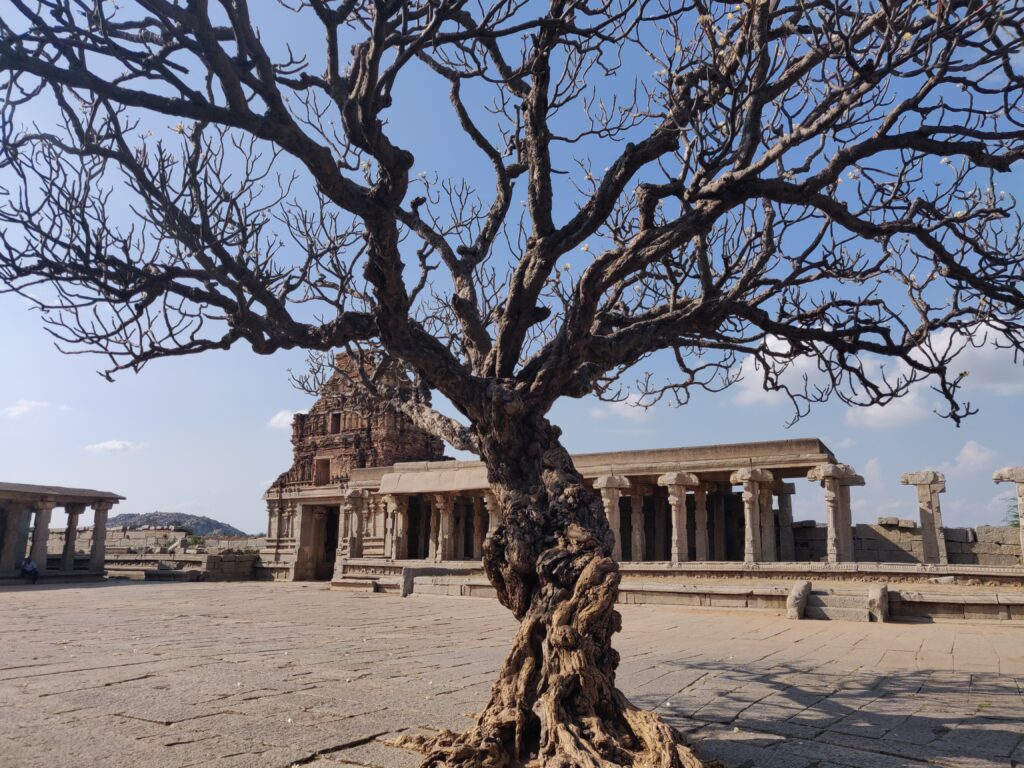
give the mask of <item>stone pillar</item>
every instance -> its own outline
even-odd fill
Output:
[[[79,516],[84,509],[85,504],[69,504],[64,506],[67,514],[67,523],[61,563],[61,570],[66,573],[72,572],[74,567],[75,547],[77,536],[77,528]]]
[[[113,505],[108,501],[101,501],[92,504],[94,515],[93,535],[91,544],[89,570],[94,573],[103,573],[105,564],[105,551],[107,520],[109,511]]]
[[[639,562],[644,560],[646,545],[643,505],[644,496],[639,491],[630,494],[631,506],[631,561]]]
[[[686,505],[686,497],[688,488],[700,486],[700,480],[695,474],[684,472],[671,472],[658,477],[658,485],[667,488],[672,524],[670,555],[673,563],[689,561],[689,547]]]
[[[668,543],[668,538],[666,532],[666,518],[671,516],[665,514],[667,505],[667,498],[656,495],[652,495],[654,520],[654,541],[650,547],[653,561],[664,561],[667,559],[665,555],[666,543]]]
[[[794,483],[777,482],[773,489],[778,501],[778,521],[779,545],[778,560],[785,562],[795,562],[795,544],[793,528],[792,495],[796,492]]]
[[[489,491],[485,491],[483,495],[483,500],[487,511],[488,519],[487,537],[492,536],[502,522],[502,513],[499,502],[494,494]]]
[[[408,514],[408,497],[400,495],[385,495],[383,500],[393,517],[393,529],[390,550],[386,550],[394,560],[408,559],[408,535],[409,531]]]
[[[483,506],[482,497],[474,496],[468,508],[472,518],[472,559],[478,561],[482,559],[482,550],[483,540],[486,534],[483,522],[485,513],[481,506]]]
[[[762,561],[761,540],[760,485],[773,482],[773,476],[769,471],[751,468],[736,471],[731,474],[729,482],[733,485],[743,485],[744,523],[744,562],[749,563]]]
[[[844,562],[856,562],[856,557],[854,539],[854,532],[852,520],[852,508],[850,487],[855,486],[865,486],[865,479],[851,470],[850,474],[839,479],[839,493],[840,509],[842,516],[842,523],[840,529],[840,543]]]
[[[45,500],[35,503],[35,520],[32,535],[32,542],[30,556],[42,573],[47,569],[47,546],[49,535],[49,527],[53,509],[55,505],[52,500]]]
[[[863,480],[846,464],[822,464],[812,469],[807,476],[807,480],[820,482],[825,497],[827,532],[826,543],[827,559],[829,563],[849,562],[853,559],[852,514],[849,509],[849,491],[844,493],[842,489],[844,485],[863,484]]]
[[[998,484],[1004,482],[1013,482],[1015,485],[1020,536],[1020,556],[1021,564],[1024,565],[1024,467],[1004,467],[993,474],[993,481]]]
[[[21,519],[26,513],[24,504],[20,502],[8,502],[4,507],[3,538],[0,550],[0,577],[18,574],[20,563],[23,557],[23,550],[19,550],[18,545],[20,539]]]
[[[940,507],[939,494],[945,492],[945,480],[943,474],[932,471],[905,473],[901,476],[901,484],[916,486],[922,531],[924,563],[948,564],[948,560]]]
[[[725,561],[727,557],[726,513],[725,506],[727,494],[731,494],[731,487],[724,487],[720,485],[717,492],[712,497],[712,510],[714,525],[713,558],[718,561]]]
[[[612,557],[617,562],[622,560],[620,506],[620,499],[624,489],[629,488],[629,481],[624,477],[612,475],[607,475],[596,478],[594,486],[600,493],[606,517],[614,539]]]
[[[773,494],[772,487],[767,484],[761,484],[759,488],[759,496],[758,503],[760,515],[761,548],[763,561],[768,562],[774,562],[778,561],[776,546],[775,516],[773,506]]]
[[[440,561],[453,559],[454,553],[453,497],[448,494],[434,494],[434,507],[437,513],[438,529],[437,541],[434,552],[434,561]]]
[[[371,495],[372,502],[378,508],[383,519],[384,531],[384,558],[393,558],[395,522],[396,515],[393,506],[388,505],[383,497]]]
[[[348,518],[347,537],[347,550],[350,558],[356,558],[362,556],[362,547],[365,498],[362,490],[347,490],[344,495],[344,501],[341,507],[341,513]]]
[[[704,562],[710,560],[708,532],[708,510],[707,506],[708,486],[700,485],[694,489],[695,515],[695,557],[698,562]]]

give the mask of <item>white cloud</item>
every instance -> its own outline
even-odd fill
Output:
[[[295,412],[288,410],[281,410],[274,415],[267,423],[267,427],[271,429],[287,430],[291,430],[292,422]]]
[[[968,440],[960,450],[953,462],[947,462],[940,466],[943,472],[950,474],[976,473],[984,469],[991,469],[998,457],[998,453],[973,440]]]
[[[864,407],[851,407],[846,411],[845,419],[848,424],[859,427],[874,429],[901,427],[925,419],[933,412],[933,408],[917,389],[911,389],[906,395],[884,405],[875,405]]]
[[[622,418],[637,422],[649,421],[654,415],[653,408],[645,409],[637,405],[638,399],[635,395],[630,395],[624,401],[610,402],[601,402],[588,409],[588,416],[593,419],[601,420],[611,418]]]
[[[110,440],[93,444],[85,446],[85,450],[98,453],[115,452],[134,452],[142,449],[145,444],[122,440]]]
[[[43,401],[39,401],[20,399],[13,405],[0,409],[0,417],[8,419],[15,419],[25,415],[33,411],[48,407],[50,403]]]
[[[883,479],[882,461],[877,457],[873,457],[866,462],[863,467],[862,474],[865,479],[866,487],[877,488],[882,485]]]

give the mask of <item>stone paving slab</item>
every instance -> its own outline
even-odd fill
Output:
[[[491,681],[515,630],[514,620],[494,600],[333,592],[317,584],[108,583],[0,589],[0,768],[192,768],[285,768],[289,766],[415,768],[417,756],[382,744],[389,736],[423,728],[463,728],[487,700]],[[766,768],[950,766],[977,768],[1024,766],[1024,627],[992,624],[871,624],[788,620],[760,612],[726,612],[671,606],[621,606],[625,629],[615,642],[623,656],[619,684],[638,705],[659,710],[692,740],[702,757],[719,759],[732,768]]]

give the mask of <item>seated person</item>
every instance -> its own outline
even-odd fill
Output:
[[[39,569],[30,556],[26,556],[21,566],[21,574],[30,578],[33,585],[37,582],[39,575]]]

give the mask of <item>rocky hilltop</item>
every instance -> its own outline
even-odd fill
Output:
[[[108,529],[114,529],[126,526],[133,529],[149,526],[157,528],[171,528],[184,529],[194,535],[201,536],[247,536],[244,532],[230,525],[205,516],[199,516],[173,512],[162,512],[156,511],[149,513],[124,513],[111,517],[108,521]]]

